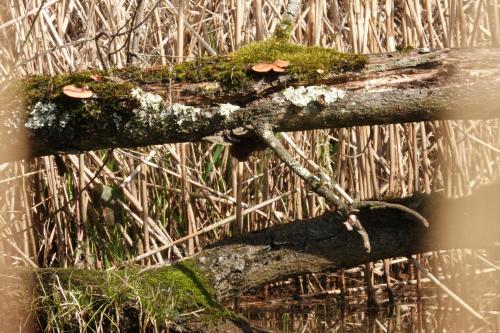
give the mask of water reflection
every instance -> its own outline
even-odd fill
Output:
[[[468,288],[467,301],[474,305],[488,321],[488,325],[476,319],[459,307],[449,298],[445,295],[438,295],[436,289],[429,286],[422,289],[421,301],[417,303],[417,295],[413,286],[405,286],[395,289],[396,303],[393,307],[388,305],[387,293],[379,291],[377,296],[381,305],[378,311],[366,308],[364,295],[361,293],[347,297],[344,307],[339,296],[332,296],[322,299],[306,299],[299,301],[295,300],[291,297],[281,302],[271,301],[254,301],[250,298],[243,299],[240,304],[241,313],[245,316],[254,324],[265,332],[341,332],[500,332],[500,312],[499,283],[493,274],[488,280]]]

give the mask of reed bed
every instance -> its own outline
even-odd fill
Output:
[[[142,265],[162,265],[193,255],[207,244],[227,236],[256,230],[275,224],[318,215],[329,209],[323,200],[307,190],[302,181],[269,152],[260,152],[244,163],[232,158],[227,147],[209,143],[186,143],[139,148],[89,152],[81,155],[67,155],[57,159],[51,156],[0,165],[0,262],[11,265],[77,267],[105,269],[130,260]],[[166,65],[205,56],[228,54],[242,45],[270,37],[281,19],[287,2],[282,0],[162,0],[89,0],[7,0],[0,4],[0,80],[5,81],[24,75],[42,73],[53,74],[90,68]],[[444,191],[450,198],[466,195],[476,187],[500,177],[500,133],[498,120],[482,121],[440,121],[302,132],[281,134],[281,140],[293,154],[312,170],[321,168],[351,196],[359,199],[407,196],[415,192],[426,193]],[[426,48],[496,46],[499,42],[500,1],[496,0],[358,0],[348,1],[304,0],[301,14],[293,29],[292,38],[296,43],[334,48],[345,52],[368,53],[388,52],[407,47]],[[166,250],[147,256],[150,251],[179,239],[185,240]],[[95,197],[98,189],[104,189],[106,198]]]

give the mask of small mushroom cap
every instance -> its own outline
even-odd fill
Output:
[[[272,70],[275,72],[281,73],[285,71],[285,69],[281,67],[274,65],[272,65]]]
[[[93,96],[93,92],[87,87],[77,87],[73,85],[68,85],[63,87],[63,94],[64,94],[69,97],[80,99],[85,99],[90,98]]]
[[[264,63],[260,63],[255,65],[252,67],[252,70],[256,72],[263,73],[268,72],[272,70],[274,66],[271,64]]]
[[[279,60],[274,61],[273,65],[283,68],[285,68],[289,66],[289,62],[288,61],[277,59]]]

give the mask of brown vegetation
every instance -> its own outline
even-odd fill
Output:
[[[50,156],[0,165],[0,189],[2,196],[0,220],[2,263],[12,265],[105,268],[131,260],[180,238],[182,243],[138,261],[143,265],[162,265],[197,253],[207,244],[225,237],[322,214],[331,208],[324,199],[311,193],[301,180],[269,152],[261,152],[245,163],[232,159],[228,147],[207,143],[182,143],[149,147],[136,150],[118,149],[55,157]],[[52,1],[32,2],[17,0],[0,5],[0,73],[3,84],[12,78],[37,73],[54,74],[92,68],[122,67],[131,63],[143,68],[153,65],[166,66],[207,55],[226,55],[249,41],[267,39],[280,24],[285,2],[236,1],[234,9],[227,1],[179,2],[177,7],[170,1],[128,1],[127,5],[115,6],[114,1]],[[282,134],[279,139],[295,157],[311,170],[325,174],[350,196],[361,200],[408,196],[416,192],[442,192],[449,198],[466,196],[481,184],[496,180],[500,174],[498,159],[500,140],[498,120],[435,121],[322,130]],[[386,1],[383,6],[377,1],[336,1],[306,0],[293,28],[292,39],[296,43],[332,47],[342,51],[377,53],[415,48],[498,46],[499,8],[489,1]],[[213,88],[209,85],[200,88],[208,93]],[[224,221],[234,221],[232,227]]]

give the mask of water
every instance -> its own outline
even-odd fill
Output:
[[[395,306],[389,306],[386,292],[380,291],[376,294],[380,304],[378,311],[369,311],[365,303],[364,293],[360,293],[347,297],[344,306],[339,296],[331,296],[321,299],[316,298],[297,300],[291,297],[277,301],[257,301],[251,297],[242,299],[240,307],[241,313],[255,325],[270,332],[301,332],[455,332],[500,332],[500,302],[498,280],[490,280],[489,283],[480,283],[473,286],[467,291],[464,300],[488,320],[488,325],[475,318],[445,295],[438,296],[438,292],[434,287],[430,286],[423,288],[420,302],[417,302],[415,288],[411,286],[405,286],[395,289]]]

